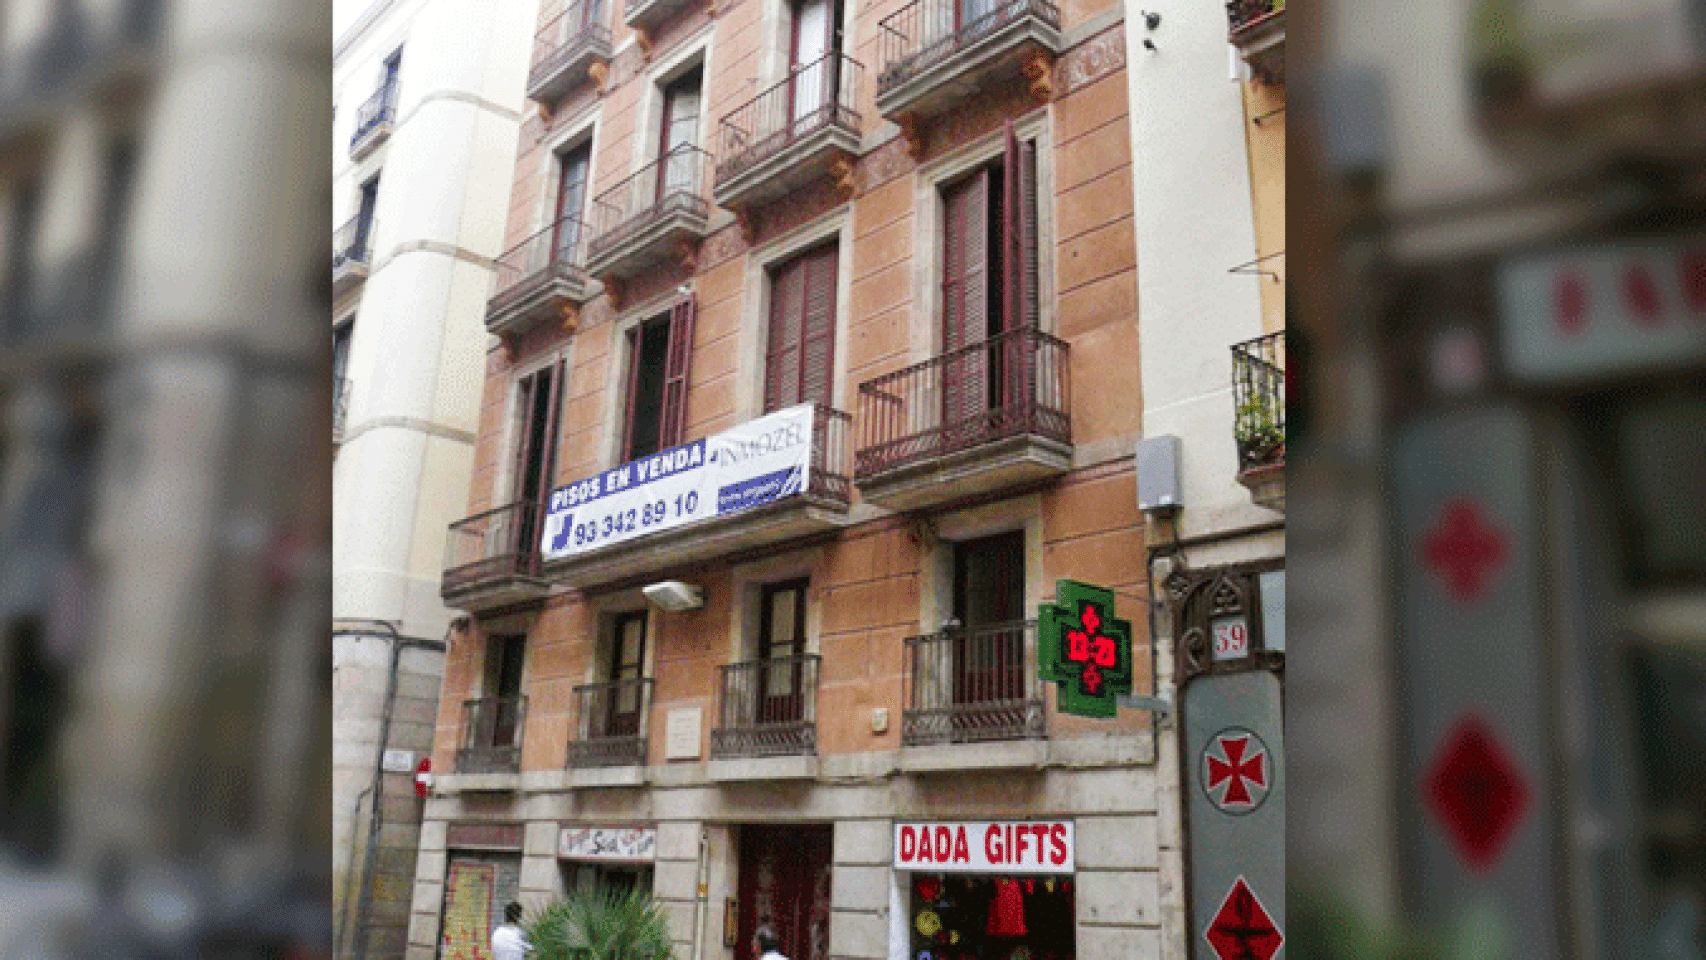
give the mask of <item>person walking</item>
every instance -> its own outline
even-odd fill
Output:
[[[789,960],[778,951],[779,939],[775,930],[770,924],[761,924],[756,931],[754,940],[759,956],[758,960]]]
[[[514,901],[505,905],[505,922],[494,929],[491,938],[491,943],[494,960],[525,960],[527,954],[532,952],[534,948],[519,925],[522,915],[522,906]]]

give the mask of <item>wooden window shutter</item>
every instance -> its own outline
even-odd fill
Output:
[[[556,471],[556,456],[559,438],[560,422],[560,409],[562,402],[565,361],[559,358],[552,368],[544,434],[544,445],[540,462],[539,491],[537,509],[541,530]]]
[[[627,383],[621,459],[625,461],[632,459],[635,423],[636,398],[639,387],[639,375],[642,362],[644,327],[643,323],[636,326],[627,333],[629,363],[626,378]]]
[[[766,382],[765,412],[769,412],[791,405],[799,397],[801,341],[804,313],[807,259],[799,258],[787,264],[775,273],[772,282],[772,297],[766,368]]]
[[[831,406],[838,248],[832,244],[802,259],[805,272],[799,401]]]
[[[684,441],[687,397],[696,310],[696,296],[690,295],[672,308],[664,376],[659,445],[660,449],[679,445]]]
[[[528,481],[528,466],[532,453],[534,395],[538,385],[538,376],[526,376],[519,382],[515,420],[516,430],[515,458],[512,462],[512,502],[525,501]]]
[[[943,328],[943,352],[949,356],[940,368],[942,405],[941,443],[950,449],[979,434],[978,422],[986,415],[989,396],[988,358],[983,350],[956,351],[985,341],[988,331],[990,169],[984,168],[948,190],[944,197]]]

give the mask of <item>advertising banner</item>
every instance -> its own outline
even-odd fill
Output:
[[[648,827],[578,827],[566,826],[561,828],[558,856],[563,859],[627,862],[651,862],[656,856],[656,829]]]
[[[913,871],[1027,874],[1071,874],[1075,868],[1074,825],[1070,820],[1046,821],[1007,821],[899,822],[895,823],[894,869]]]
[[[805,403],[761,417],[706,438],[653,454],[556,489],[550,499],[541,548],[546,561],[582,554],[647,535],[773,503],[804,492],[809,484],[812,446],[813,406]]]

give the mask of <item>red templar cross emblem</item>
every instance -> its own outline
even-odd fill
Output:
[[[1241,875],[1236,881],[1205,933],[1206,938],[1220,960],[1270,960],[1279,950],[1285,939]]]
[[[1268,752],[1264,743],[1252,732],[1238,728],[1230,728],[1215,735],[1204,750],[1204,786],[1210,800],[1224,812],[1237,814],[1246,813],[1259,806],[1271,786],[1268,769]]]
[[[1507,541],[1504,533],[1490,522],[1479,505],[1467,498],[1458,498],[1446,503],[1434,527],[1424,537],[1421,554],[1424,564],[1442,577],[1450,594],[1459,602],[1468,603],[1478,601],[1507,557]]]

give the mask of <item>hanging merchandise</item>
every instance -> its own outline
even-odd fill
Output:
[[[1024,901],[1019,882],[1011,879],[1000,879],[995,882],[996,893],[986,930],[989,935],[1007,937],[1020,937],[1026,934]]]
[[[938,915],[933,910],[925,909],[918,914],[915,921],[915,926],[919,933],[926,937],[933,937],[942,929],[941,921]]]
[[[935,877],[920,877],[916,884],[919,895],[927,904],[936,901],[942,890],[943,886],[942,881]]]
[[[1013,949],[1009,956],[1008,960],[1033,960],[1033,955],[1030,949],[1024,945],[1019,945]]]

